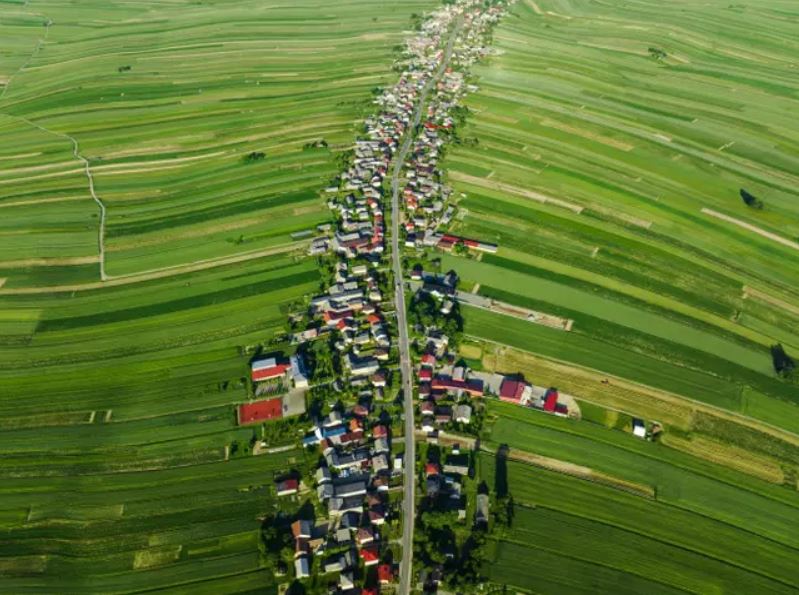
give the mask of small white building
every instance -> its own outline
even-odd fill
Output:
[[[296,559],[295,560],[295,576],[299,579],[306,578],[310,576],[310,567],[308,558],[305,555]]]

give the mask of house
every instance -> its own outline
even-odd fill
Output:
[[[429,477],[437,475],[441,472],[438,464],[433,462],[428,462],[425,466],[425,473],[426,477]]]
[[[290,366],[291,374],[295,387],[300,388],[308,388],[309,385],[304,363],[300,355],[292,355],[290,358]]]
[[[370,547],[365,547],[360,550],[359,554],[365,566],[370,566],[375,565],[379,563],[379,554],[377,548],[374,546],[368,546]]]
[[[354,588],[354,578],[352,572],[342,572],[339,577],[339,588],[345,591]]]
[[[340,556],[335,555],[325,560],[324,569],[325,573],[340,572],[344,569],[343,567],[342,560]]]
[[[475,523],[479,526],[485,526],[488,524],[489,504],[489,496],[486,494],[478,494],[476,498]]]
[[[518,403],[521,401],[526,389],[527,389],[528,385],[522,381],[505,377],[500,385],[499,396],[501,400],[514,403]]]
[[[277,496],[284,496],[296,494],[298,492],[299,484],[299,480],[292,478],[290,478],[277,482],[276,488],[277,492]]]
[[[469,424],[471,420],[472,408],[467,404],[461,404],[454,407],[453,417],[456,422],[459,423]]]
[[[350,529],[357,529],[360,523],[360,514],[357,512],[347,512],[342,515],[339,524],[340,527]]]
[[[375,426],[372,430],[373,437],[376,439],[381,438],[388,438],[388,428],[384,425],[380,424]]]
[[[446,473],[450,473],[464,476],[469,474],[469,456],[465,454],[450,454],[447,458],[442,470]]]
[[[440,479],[438,475],[437,475],[427,477],[425,487],[427,496],[432,498],[436,497],[439,493],[441,485]]]
[[[304,556],[295,559],[295,575],[297,579],[306,578],[310,576],[310,566],[308,557]]]
[[[367,527],[363,527],[358,530],[356,534],[356,541],[359,546],[364,546],[375,541],[375,537],[374,532],[371,528]]]
[[[372,486],[379,492],[388,492],[389,483],[388,478],[383,475],[376,475],[372,480]]]
[[[362,499],[359,497],[350,497],[346,498],[336,497],[328,499],[328,513],[332,516],[340,516],[348,512],[359,512],[363,509]]]
[[[375,453],[385,453],[390,452],[390,448],[389,443],[387,439],[383,437],[377,438],[374,442],[373,449]]]
[[[335,497],[342,498],[347,498],[357,496],[362,496],[366,494],[366,489],[367,485],[365,480],[361,479],[357,479],[353,480],[345,480],[339,483],[334,483],[333,488],[334,486]]]
[[[385,511],[381,508],[373,508],[368,511],[368,517],[370,522],[374,525],[383,525],[385,522]]]
[[[317,486],[317,493],[319,500],[323,502],[335,496],[335,490],[333,486],[329,483],[323,483]]]
[[[449,407],[438,407],[435,412],[435,419],[436,423],[442,424],[449,423],[452,419],[452,409]]]
[[[253,382],[259,382],[281,377],[285,375],[290,368],[290,362],[271,357],[270,358],[253,361],[251,365],[251,377]]]
[[[381,584],[387,584],[391,583],[394,579],[394,570],[391,564],[380,564],[378,567],[378,579]]]
[[[645,422],[643,420],[636,418],[632,418],[632,427],[633,435],[637,437],[645,439],[647,434]]]
[[[291,526],[292,534],[295,539],[310,539],[312,536],[313,526],[311,521],[305,520],[298,520],[293,522]]]
[[[305,556],[310,554],[310,549],[309,545],[308,540],[302,539],[296,539],[295,542],[295,552],[294,557],[296,558],[301,556]]]
[[[317,469],[316,474],[316,479],[319,484],[328,483],[331,481],[331,473],[328,467],[323,465]]]
[[[372,458],[372,468],[375,473],[380,473],[380,472],[388,470],[389,466],[387,456],[384,454],[378,454]]]
[[[544,411],[551,412],[555,412],[558,404],[558,391],[554,388],[548,389],[543,398],[544,401],[543,406]]]
[[[351,541],[351,531],[347,528],[340,527],[336,530],[334,535],[336,542],[340,545],[348,545]]]

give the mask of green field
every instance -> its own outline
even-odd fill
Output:
[[[449,180],[458,192],[461,214],[450,228],[456,233],[500,244],[498,254],[482,254],[479,260],[444,255],[442,267],[456,269],[467,285],[478,282],[480,295],[574,320],[573,332],[566,334],[468,307],[466,333],[670,391],[793,430],[799,390],[774,374],[768,347],[780,341],[790,353],[799,355],[799,246],[789,245],[799,234],[799,129],[795,122],[799,85],[791,69],[797,48],[793,33],[796,7],[787,2],[723,3],[580,3],[522,0],[494,33],[495,55],[474,69],[479,90],[466,99],[471,114],[446,160]],[[761,210],[746,206],[738,194],[743,187],[766,204]],[[759,229],[763,235],[701,211],[706,208]]]
[[[261,568],[258,546],[259,517],[274,510],[274,474],[309,465],[301,451],[254,457],[246,452],[256,429],[236,427],[234,405],[247,399],[246,379],[251,348],[268,342],[283,330],[289,304],[318,287],[319,277],[314,263],[285,256],[100,290],[0,297],[2,339],[0,347],[0,450],[3,460],[0,494],[0,588],[7,592],[129,592],[163,588],[212,593],[274,588],[274,576]],[[225,448],[237,443],[239,452],[226,461]],[[291,429],[283,441],[297,434]]]
[[[0,66],[0,93],[0,128],[4,142],[0,152],[1,270],[12,281],[33,258],[55,265],[76,265],[75,258],[97,258],[99,208],[90,195],[83,164],[73,155],[72,138],[78,143],[80,155],[89,161],[97,195],[107,207],[106,270],[111,277],[253,250],[288,241],[291,233],[312,228],[329,217],[318,192],[338,170],[335,154],[348,147],[371,105],[371,90],[392,81],[394,49],[411,27],[411,15],[431,8],[431,0],[321,2],[312,0],[289,3],[242,0],[235,2],[80,2],[48,0],[32,7],[25,3],[3,3],[0,12],[0,37],[10,42]],[[250,152],[263,152],[265,159],[247,164],[244,159]],[[83,282],[83,272],[77,267],[74,280]],[[324,140],[328,147],[306,146]]]
[[[696,592],[790,592],[799,586],[799,576],[792,561],[799,551],[799,543],[789,528],[799,520],[799,496],[796,491],[774,486],[697,458],[586,422],[561,419],[501,403],[492,403],[491,410],[496,416],[485,444],[490,449],[506,443],[512,451],[527,451],[588,467],[607,476],[654,487],[654,500],[611,487],[513,461],[508,461],[508,486],[516,504],[535,509],[518,508],[511,531],[504,535],[488,574],[494,581],[541,592],[580,592],[610,580],[648,580],[658,582],[651,589],[670,593],[675,588]],[[553,573],[531,575],[520,560],[540,557],[544,560],[562,558],[564,565],[554,564]],[[489,482],[496,474],[493,455],[481,457],[481,476]],[[613,589],[602,585],[601,592]]]
[[[0,303],[0,589],[5,593],[275,593],[278,582],[259,554],[261,517],[279,510],[295,513],[300,501],[274,498],[274,475],[294,468],[304,472],[312,462],[298,449],[272,455],[251,456],[249,443],[262,429],[236,427],[235,406],[248,398],[248,361],[260,349],[289,349],[282,339],[287,319],[321,283],[319,268],[289,235],[331,219],[320,194],[372,108],[372,89],[393,81],[396,47],[413,26],[412,16],[434,6],[429,0],[317,2],[65,2],[49,0],[37,3],[0,2],[0,36],[4,41],[0,71]],[[108,209],[105,237],[107,285],[99,283],[98,206],[89,192],[89,179],[70,139],[89,163],[97,194]],[[270,424],[264,437],[271,445],[294,442],[298,427]],[[265,159],[246,163],[245,156],[260,150]]]

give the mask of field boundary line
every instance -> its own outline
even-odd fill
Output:
[[[106,209],[105,205],[97,195],[95,189],[94,180],[89,161],[80,152],[80,148],[77,139],[70,135],[63,133],[51,130],[25,117],[16,117],[20,120],[44,132],[70,141],[72,145],[72,153],[75,159],[79,160],[83,164],[83,168],[88,181],[88,185],[91,197],[98,206],[100,213],[100,217],[98,227],[98,245],[100,272],[101,281],[106,281],[108,278],[105,271],[105,248],[104,243],[105,239]]]
[[[583,206],[559,199],[554,198],[538,192],[521,188],[501,182],[496,182],[456,171],[451,171],[447,174],[451,179],[475,185],[480,187],[499,190],[536,201],[543,204],[547,204],[564,208],[573,212],[579,214],[584,210]]]
[[[651,500],[656,500],[656,489],[652,486],[629,481],[601,472],[596,471],[592,468],[517,448],[509,447],[506,455],[509,460],[529,465],[597,484]],[[480,451],[494,453],[488,445],[481,444]]]
[[[739,422],[748,427],[771,435],[777,438],[799,446],[799,434],[743,414],[741,413],[721,408],[713,405],[648,385],[630,380],[599,370],[515,347],[511,345],[469,333],[464,333],[463,337],[481,341],[524,353],[530,353],[542,359],[548,360],[566,366],[588,371],[616,381],[634,386],[639,386],[662,395],[666,399],[676,400],[691,404],[698,410],[704,410],[720,417]],[[591,402],[587,399],[582,399],[577,395],[573,395],[579,400],[585,400]]]
[[[16,260],[0,261],[0,267],[5,268],[13,268],[33,266],[67,266],[87,264],[91,264],[99,262],[99,255],[93,255],[91,256],[83,256],[56,258],[43,257],[39,258],[20,259]]]
[[[45,35],[39,38],[36,45],[28,57],[19,68],[8,77],[0,95],[0,101],[4,98],[7,91],[15,77],[26,69],[39,53],[42,47],[47,42],[51,25],[53,24],[52,20],[47,17],[33,13],[29,13],[33,16],[40,16],[45,19]],[[26,1],[23,7],[27,7],[28,1]]]
[[[743,298],[745,299],[750,296],[756,299],[787,311],[798,316],[799,316],[799,307],[778,297],[773,296],[767,293],[749,286],[743,286]]]
[[[742,220],[729,216],[704,206],[701,210],[702,213],[732,224],[752,232],[765,238],[799,251],[799,243],[795,242],[777,234],[773,233]]]
[[[81,291],[91,290],[118,286],[164,278],[252,260],[263,257],[292,251],[293,250],[309,243],[308,241],[300,241],[287,244],[283,244],[262,250],[212,259],[203,260],[192,263],[156,269],[142,273],[136,273],[108,278],[106,281],[81,284],[43,287],[28,287],[0,289],[0,295],[23,295]]]

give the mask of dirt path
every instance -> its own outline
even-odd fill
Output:
[[[36,45],[26,61],[13,73],[6,78],[2,91],[0,91],[0,100],[3,99],[14,78],[28,67],[28,66],[35,58],[41,50],[42,46],[46,43],[49,36],[50,27],[52,26],[52,21],[47,17],[44,24],[45,28],[45,34],[38,40]],[[27,6],[27,1],[24,5]]]
[[[504,183],[473,176],[459,172],[454,171],[449,173],[450,179],[464,182],[485,188],[499,190],[534,200],[541,203],[556,206],[567,209],[578,214],[582,212],[583,207],[574,203],[554,198],[537,192],[514,186]]]
[[[706,207],[701,209],[702,213],[732,224],[752,232],[765,238],[778,243],[795,250],[799,250],[799,243],[793,241],[781,236],[763,229],[744,221],[729,216]]]
[[[98,229],[98,245],[100,272],[101,281],[108,280],[105,270],[105,247],[104,242],[105,236],[106,214],[106,208],[104,204],[97,195],[95,190],[94,181],[89,161],[81,154],[78,142],[75,138],[69,135],[51,130],[23,117],[18,117],[18,119],[41,131],[54,136],[68,140],[72,145],[72,151],[73,157],[82,163],[84,172],[87,178],[90,194],[92,198],[98,206],[100,213]]]
[[[655,489],[651,486],[637,483],[599,472],[587,467],[529,452],[510,448],[507,455],[509,460],[523,463],[599,484],[650,499],[655,499]],[[483,446],[480,450],[493,453],[491,447]]]
[[[799,307],[784,300],[773,296],[761,291],[748,286],[743,286],[743,298],[745,299],[751,297],[786,311],[792,314],[799,316]]]
[[[107,278],[107,281],[89,283],[77,285],[68,285],[45,287],[32,287],[0,289],[0,295],[22,295],[82,291],[118,286],[169,277],[251,260],[277,254],[289,252],[308,245],[309,241],[301,241],[281,245],[258,251],[199,261],[184,265],[179,265],[132,274]]]
[[[56,258],[51,258],[45,257],[3,261],[0,261],[0,268],[13,268],[43,266],[65,266],[99,263],[99,255],[93,255],[91,256],[83,256]]]

